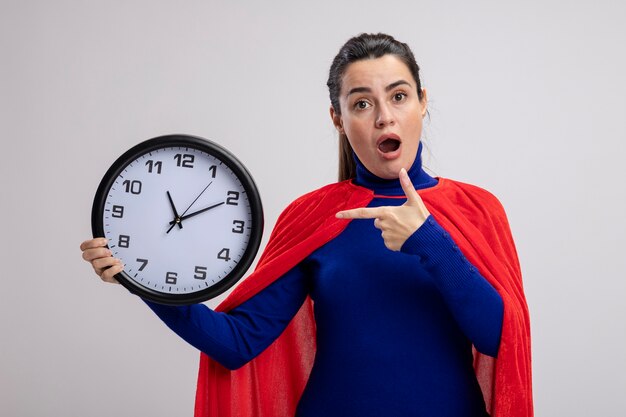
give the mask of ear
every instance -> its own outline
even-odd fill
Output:
[[[422,91],[423,95],[421,100],[420,100],[422,109],[421,112],[422,118],[424,118],[427,113],[428,100],[427,97],[427,92],[425,88],[423,88]]]
[[[331,104],[330,109],[330,116],[335,127],[340,134],[345,134],[343,127],[343,122],[341,116],[337,113],[336,113],[334,108]]]

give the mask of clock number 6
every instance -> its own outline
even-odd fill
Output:
[[[170,284],[175,285],[177,281],[177,273],[175,272],[167,272],[166,274],[166,278],[165,280],[166,284]]]

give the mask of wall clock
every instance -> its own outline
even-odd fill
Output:
[[[106,237],[113,256],[121,259],[125,266],[123,271],[115,276],[119,282],[136,295],[162,304],[181,305],[205,301],[222,293],[234,285],[246,272],[258,251],[263,231],[263,212],[260,196],[252,177],[242,163],[231,153],[216,143],[194,136],[177,134],[153,138],[134,146],[117,159],[105,174],[97,190],[92,207],[92,229],[94,237]]]

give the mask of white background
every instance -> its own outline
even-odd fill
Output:
[[[0,1],[1,262],[3,266],[0,291],[0,416],[179,416],[192,414],[199,353],[174,336],[142,303],[119,286],[103,284],[80,257],[79,243],[90,237],[90,213],[93,194],[105,170],[121,153],[142,140],[168,133],[190,133],[217,141],[235,153],[253,173],[262,194],[266,212],[266,238],[280,210],[297,196],[336,179],[336,136],[328,116],[327,71],[341,44],[356,33],[385,31],[410,44],[423,70],[423,84],[429,91],[431,120],[425,127],[425,163],[435,174],[480,185],[496,194],[506,207],[521,259],[532,320],[535,400],[537,416],[623,416],[626,412],[626,294],[625,147],[626,81],[626,7],[619,1],[534,0],[518,1],[235,1]]]

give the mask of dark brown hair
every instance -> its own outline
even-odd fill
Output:
[[[330,68],[327,84],[331,103],[336,114],[341,115],[339,100],[342,78],[348,66],[354,62],[367,59],[376,59],[388,54],[395,55],[406,64],[416,83],[418,96],[422,101],[423,93],[419,76],[419,67],[410,48],[407,44],[398,41],[391,36],[383,33],[369,34],[365,33],[350,39],[343,45],[334,59]],[[346,134],[339,134],[339,164],[338,177],[339,181],[356,178],[356,166],[353,156],[353,151]]]

